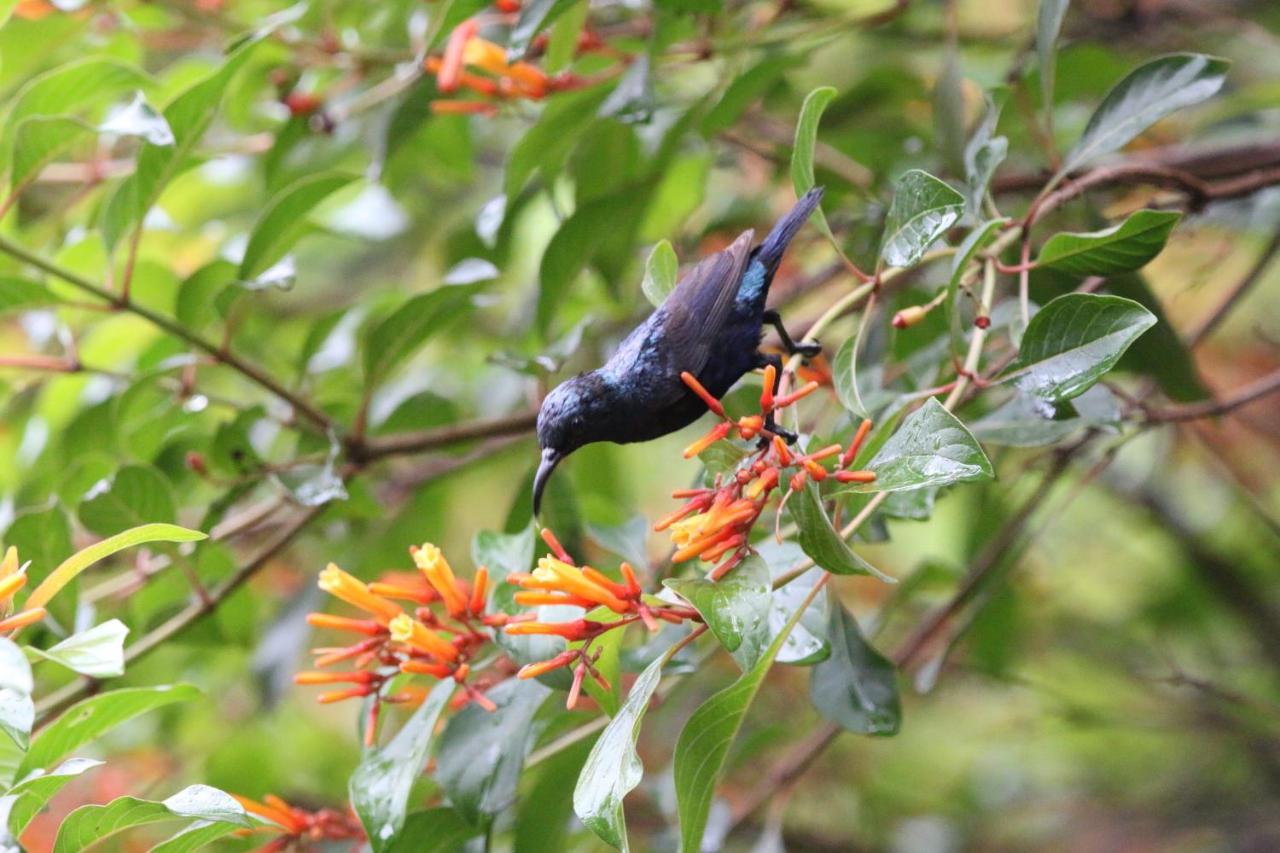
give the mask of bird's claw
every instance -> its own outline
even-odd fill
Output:
[[[782,438],[787,445],[794,445],[798,439],[797,434],[770,421],[764,425],[767,432]],[[762,448],[766,446],[770,440],[768,436],[764,435],[759,440],[759,446]]]
[[[817,342],[804,342],[795,344],[795,352],[807,359],[816,357],[822,353],[822,345]]]

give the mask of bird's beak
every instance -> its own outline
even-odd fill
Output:
[[[540,464],[535,477],[533,488],[533,515],[538,516],[542,495],[548,480],[553,471],[563,457],[555,448],[543,448]]]

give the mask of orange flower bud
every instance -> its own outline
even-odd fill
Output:
[[[592,581],[583,571],[560,560],[544,556],[533,573],[533,578],[546,588],[562,591],[599,604],[621,613],[628,612],[630,608],[628,603],[617,596],[612,590]]]
[[[431,109],[434,114],[478,114],[493,116],[497,114],[497,107],[491,102],[470,100],[436,100],[431,102]]]
[[[720,422],[707,433],[684,449],[683,454],[685,459],[693,458],[713,444],[727,437],[732,425],[728,422]]]
[[[505,629],[506,633],[513,636],[538,635],[552,635],[562,637],[570,641],[584,640],[595,636],[602,632],[606,626],[602,623],[580,619],[562,623],[521,622],[507,625]]]
[[[855,434],[848,447],[841,456],[840,461],[840,467],[847,467],[856,457],[872,427],[872,422],[868,419],[864,419],[860,424]]]
[[[459,584],[447,560],[439,548],[430,543],[425,543],[419,548],[411,548],[411,554],[416,564],[430,583],[441,596],[450,615],[456,618],[463,616],[467,611],[469,602],[462,592]]]
[[[352,698],[358,698],[370,695],[374,689],[369,685],[360,685],[342,690],[323,693],[317,696],[317,701],[321,704],[330,704]]]
[[[417,604],[424,605],[429,604],[439,599],[439,595],[432,588],[415,589],[387,582],[371,582],[369,586],[370,591],[377,595],[389,598],[411,601]]]
[[[484,612],[487,601],[488,575],[487,567],[482,566],[477,569],[474,579],[469,608],[472,614],[478,616]]]
[[[361,671],[345,672],[306,671],[294,674],[294,683],[298,685],[314,685],[340,683],[368,684],[376,677],[368,671],[360,670]]]
[[[838,482],[845,483],[859,483],[863,484],[875,482],[876,478],[875,472],[869,471],[840,471],[835,473],[835,478]]]
[[[620,570],[625,580],[631,595],[638,597],[642,594],[642,588],[632,566],[626,562],[621,562]]]
[[[19,612],[7,618],[0,621],[0,633],[8,632],[22,628],[44,619],[47,614],[46,608],[38,607]]]
[[[451,676],[453,671],[449,665],[411,659],[401,662],[400,667],[401,672],[412,674],[420,674],[431,675],[441,679]]]
[[[452,92],[457,88],[467,46],[478,29],[478,21],[473,18],[464,22],[453,30],[448,40],[437,78],[437,85],[440,91],[446,93]]]
[[[19,590],[27,583],[27,576],[25,572],[14,572],[16,573],[6,574],[0,578],[0,602],[6,602]],[[12,547],[9,551],[16,553]]]
[[[738,426],[740,437],[745,440],[750,440],[756,436],[763,427],[763,418],[759,415],[751,415],[740,418],[738,422]]]
[[[479,37],[473,37],[466,41],[463,50],[463,64],[482,69],[496,76],[504,76],[509,72],[506,50],[499,45]]]
[[[761,410],[766,414],[772,411],[775,405],[774,394],[774,390],[777,380],[777,370],[775,366],[771,364],[765,367],[763,381],[763,386],[760,401]]]
[[[928,314],[928,310],[923,305],[914,305],[897,311],[892,320],[892,325],[898,329],[904,329],[915,325],[922,321]]]
[[[319,628],[365,634],[371,636],[382,633],[385,629],[374,620],[361,620],[321,613],[310,613],[307,617],[308,624],[314,627]]]
[[[575,650],[566,650],[552,658],[523,666],[517,673],[517,678],[523,679],[534,678],[569,664],[580,657],[580,653]]]
[[[725,411],[720,401],[716,398],[690,373],[686,371],[679,374],[682,380],[687,387],[697,395],[712,412],[721,417],[725,417]]]
[[[556,557],[563,562],[573,566],[575,563],[553,532],[548,528],[543,528],[540,532],[540,537]]]
[[[820,388],[819,383],[811,381],[806,384],[797,390],[776,400],[775,407],[780,409],[789,406]]]

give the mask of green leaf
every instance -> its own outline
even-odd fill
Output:
[[[382,747],[367,750],[349,781],[349,798],[367,832],[370,844],[375,853],[387,850],[403,827],[411,787],[422,771],[431,746],[437,721],[453,693],[454,683],[448,679],[436,685],[423,703],[389,743]]]
[[[577,92],[567,92],[551,100],[543,111],[538,121],[515,142],[509,155],[504,182],[504,192],[508,200],[516,199],[532,175],[537,171],[545,184],[549,184],[581,137],[584,127],[594,119],[597,110],[609,93],[608,87],[596,86]]]
[[[67,754],[92,741],[119,725],[141,714],[172,703],[192,701],[202,694],[188,683],[153,687],[124,688],[92,696],[75,704],[38,734],[18,769],[18,776],[22,777],[39,768],[47,767]]]
[[[455,809],[468,823],[477,824],[507,808],[515,801],[516,789],[527,753],[541,727],[534,725],[534,715],[552,690],[534,680],[508,679],[487,691],[486,695],[498,708],[489,712],[472,701],[452,717],[441,736],[435,775]]]
[[[25,602],[26,607],[43,606],[63,587],[91,565],[126,548],[153,542],[187,542],[205,539],[206,534],[169,524],[146,524],[117,534],[85,548],[63,561],[31,594]]]
[[[252,281],[283,258],[303,234],[308,226],[307,216],[313,208],[330,195],[354,180],[354,176],[334,173],[324,173],[305,177],[281,191],[270,201],[252,229],[238,273],[241,280]]]
[[[1121,414],[1116,397],[1103,386],[1096,385],[1070,401],[1056,406],[1032,395],[1018,392],[1006,402],[971,425],[974,434],[986,442],[1005,446],[1036,447],[1051,445],[1087,426],[1112,427],[1119,423]]]
[[[984,116],[964,148],[963,156],[967,188],[967,213],[975,219],[980,217],[990,182],[995,170],[1006,157],[1008,149],[1008,141],[1006,137],[994,135],[1001,111],[1001,103],[989,94],[984,95],[985,103]]]
[[[889,492],[934,487],[992,478],[994,474],[991,464],[978,442],[961,421],[948,411],[934,398],[929,398],[920,408],[911,413],[866,466],[877,474],[877,479],[871,484],[859,484],[844,488],[839,492]]]
[[[1222,86],[1230,63],[1225,60],[1199,54],[1184,53],[1164,56],[1143,65],[1128,75],[1109,91],[1089,121],[1080,139],[1063,160],[1056,179],[1119,149],[1157,121],[1173,112],[1211,98]]]
[[[175,516],[175,507],[171,488],[167,479],[154,468],[132,465],[121,468],[108,480],[102,480],[87,492],[78,509],[79,520],[90,530],[100,535],[111,535],[132,527],[150,523],[171,523]]]
[[[797,526],[797,539],[805,554],[812,558],[817,566],[831,573],[842,575],[857,574],[872,575],[888,583],[896,583],[896,579],[880,572],[853,551],[834,527],[823,506],[818,487],[810,479],[803,489],[792,493],[787,503],[788,509]]]
[[[583,824],[608,844],[625,851],[629,849],[623,811],[623,801],[626,795],[640,783],[643,775],[643,766],[635,747],[643,717],[661,677],[661,670],[669,657],[664,654],[650,663],[634,682],[626,700],[596,741],[576,782],[573,797],[574,811]]]
[[[865,640],[854,617],[837,601],[832,601],[829,621],[828,637],[831,647],[830,657],[814,666],[811,673],[810,696],[813,705],[823,717],[849,731],[871,735],[891,735],[897,733],[902,718],[896,679],[896,668]]]
[[[1069,0],[1041,0],[1038,10],[1036,34],[1036,46],[1039,64],[1042,105],[1051,135],[1053,124],[1054,93],[1056,73],[1056,45],[1063,19],[1069,6]]]
[[[57,663],[82,675],[99,678],[119,676],[124,674],[124,642],[129,630],[119,619],[112,619],[99,625],[68,637],[47,650],[28,647],[28,653]]]
[[[245,63],[256,45],[265,34],[259,34],[233,51],[219,70],[179,94],[164,110],[164,116],[173,134],[174,144],[160,146],[147,141],[139,152],[134,173],[120,184],[106,206],[101,223],[102,236],[109,250],[113,249],[122,238],[140,224],[171,179],[189,165],[190,156],[217,113],[224,92],[232,78]]]
[[[965,198],[948,184],[921,170],[909,170],[896,181],[894,195],[886,219],[880,257],[890,266],[911,267],[917,263],[933,243],[943,236],[956,222],[964,211]]]
[[[813,90],[806,96],[797,122],[790,167],[793,186],[798,198],[814,187],[816,183],[814,165],[817,131],[823,112],[837,93],[834,87],[824,86]],[[815,220],[820,229],[830,238],[834,240],[820,205],[815,210]]]
[[[989,243],[1005,220],[993,219],[978,225],[965,237],[953,257],[946,300],[952,356],[958,358],[963,358],[965,343],[960,307],[960,287],[970,262],[977,253]]]
[[[805,610],[800,607],[783,627],[758,662],[731,685],[711,697],[694,712],[679,735],[674,756],[674,780],[680,824],[681,850],[685,853],[695,853],[700,849],[715,790],[731,745],[759,688],[783,644]]]
[[[675,286],[678,269],[678,260],[669,240],[660,240],[647,257],[642,287],[644,294],[655,307],[660,307],[666,297]]]
[[[1085,233],[1057,233],[1042,246],[1036,264],[1057,269],[1079,276],[1108,275],[1136,270],[1144,266],[1162,251],[1172,230],[1181,217],[1181,212],[1171,211],[1139,210],[1130,215],[1124,222],[1103,230]]]
[[[20,559],[30,562],[28,573],[29,582],[37,584],[50,574],[72,549],[71,530],[66,514],[57,504],[50,508],[18,515],[5,533],[4,544],[18,548]]]
[[[238,827],[236,823],[202,820],[198,820],[151,848],[147,853],[188,853],[205,847],[212,842],[237,831]]]
[[[803,63],[803,58],[784,52],[777,52],[767,56],[744,73],[734,76],[717,103],[705,114],[700,123],[699,130],[704,137],[710,138],[734,125],[750,105],[764,95],[778,83],[784,72]]]
[[[33,307],[38,307],[57,301],[44,285],[38,282],[12,276],[0,276],[0,314],[14,310],[23,310]]]
[[[235,827],[250,828],[252,824],[244,810],[234,798],[219,789],[204,785],[192,785],[162,801],[145,800],[128,796],[120,797],[104,805],[85,805],[73,811],[62,821],[52,853],[79,853],[100,840],[130,828],[178,818],[192,818],[230,824]]]
[[[1020,389],[1051,402],[1063,401],[1081,394],[1112,368],[1133,341],[1156,322],[1155,316],[1138,303],[1119,297],[1095,294],[1071,293],[1053,299],[1032,317],[1022,338],[1021,349],[1013,371],[1004,378],[1012,379]]]
[[[32,726],[34,722],[34,706],[32,698],[33,682],[30,664],[18,646],[9,638],[0,638],[0,728],[22,749],[27,749]]]
[[[510,34],[508,41],[508,61],[514,62],[524,57],[533,39],[545,28],[549,26],[562,14],[573,5],[574,0],[528,0],[521,7],[518,19]]]
[[[454,809],[433,808],[408,815],[403,830],[387,849],[385,853],[450,853],[470,849],[467,842],[478,834],[476,829],[465,821]]]
[[[572,4],[554,25],[549,38],[543,64],[547,73],[558,73],[570,65],[577,51],[578,43],[589,14],[590,6],[588,0],[573,0]]]
[[[704,578],[666,579],[664,585],[682,597],[701,614],[708,627],[726,650],[730,652],[744,671],[754,666],[769,644],[770,634],[768,618],[771,598],[771,586],[768,568],[760,557],[752,555],[740,563],[727,577],[714,581]]]
[[[477,288],[473,285],[443,285],[429,292],[412,297],[385,319],[368,330],[364,337],[363,367],[369,385],[379,383],[432,336],[459,318],[468,306]]]
[[[101,766],[106,762],[85,758],[69,758],[47,772],[41,769],[36,770],[10,788],[5,799],[13,798],[9,813],[7,827],[11,835],[16,838],[20,836],[27,825],[58,791],[74,778],[91,769]]]
[[[424,44],[429,48],[434,48],[442,38],[463,22],[488,6],[487,0],[447,0],[432,17],[430,23],[430,28]]]

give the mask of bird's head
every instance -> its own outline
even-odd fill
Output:
[[[537,433],[541,454],[541,461],[535,478],[533,502],[534,514],[538,513],[543,492],[552,472],[561,460],[581,446],[604,438],[601,416],[604,405],[602,390],[592,374],[583,374],[569,379],[552,390],[543,401],[537,420]]]

